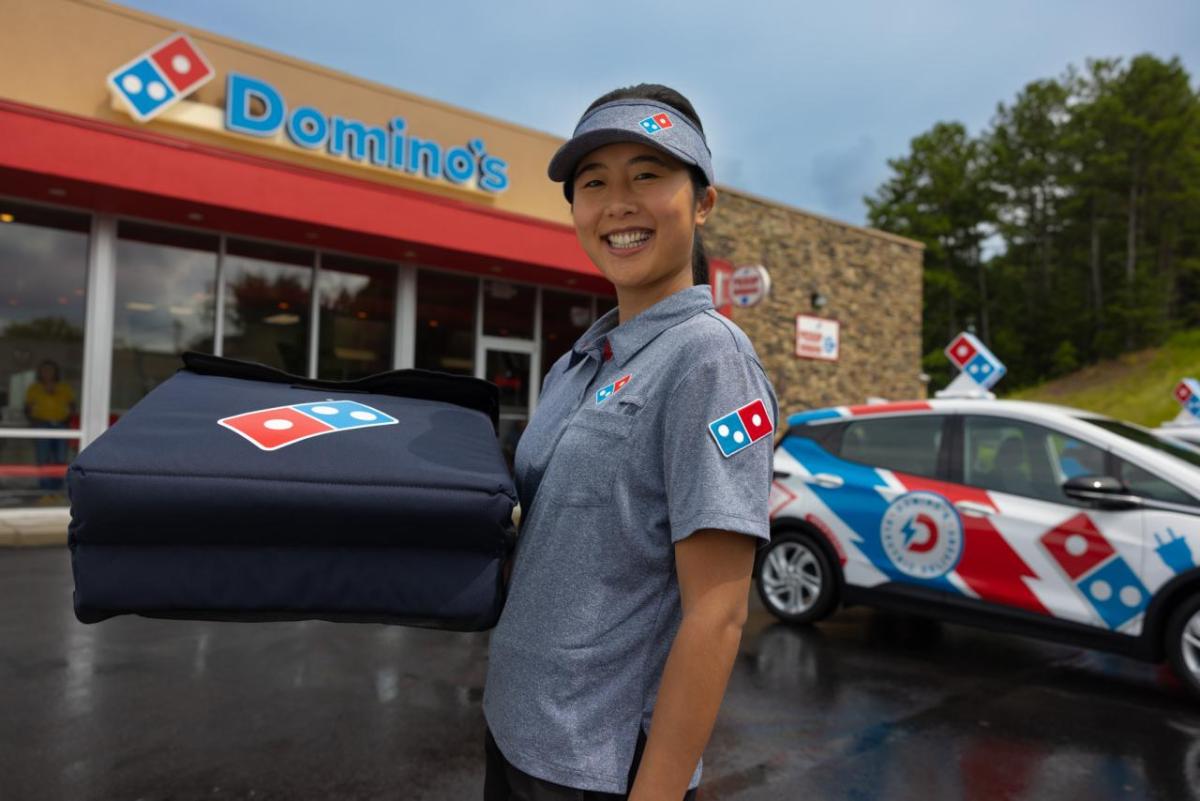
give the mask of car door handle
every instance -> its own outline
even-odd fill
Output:
[[[994,508],[986,504],[964,500],[955,502],[957,509],[965,515],[972,517],[988,517],[993,515],[997,512]]]
[[[824,488],[839,488],[843,486],[845,480],[841,477],[833,474],[823,473],[817,473],[806,479],[806,483],[815,484]]]

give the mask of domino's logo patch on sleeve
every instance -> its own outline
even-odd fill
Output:
[[[723,456],[727,458],[741,451],[773,432],[773,423],[762,399],[757,399],[709,423],[708,428]]]

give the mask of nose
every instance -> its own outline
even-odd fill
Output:
[[[620,218],[637,212],[638,208],[630,191],[622,187],[617,186],[610,190],[607,203],[605,207],[605,216],[611,218]]]

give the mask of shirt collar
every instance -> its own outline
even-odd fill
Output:
[[[646,345],[667,329],[705,310],[714,308],[710,285],[700,283],[679,291],[661,300],[633,318],[618,325],[619,309],[613,308],[597,319],[575,343],[572,349],[578,354],[592,356],[598,360],[602,358],[603,344],[606,336],[612,348],[614,361],[621,367]]]

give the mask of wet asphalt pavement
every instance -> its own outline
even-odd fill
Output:
[[[0,801],[212,799],[402,799],[406,801],[479,799],[483,773],[481,700],[488,635],[319,622],[251,624],[163,621],[124,617],[85,627],[71,613],[69,556],[65,549],[0,550]],[[703,801],[920,799],[1100,801],[1113,798],[1200,801],[1200,709],[1163,668],[1087,651],[862,609],[845,610],[813,630],[778,626],[754,599],[740,655],[706,759]]]

